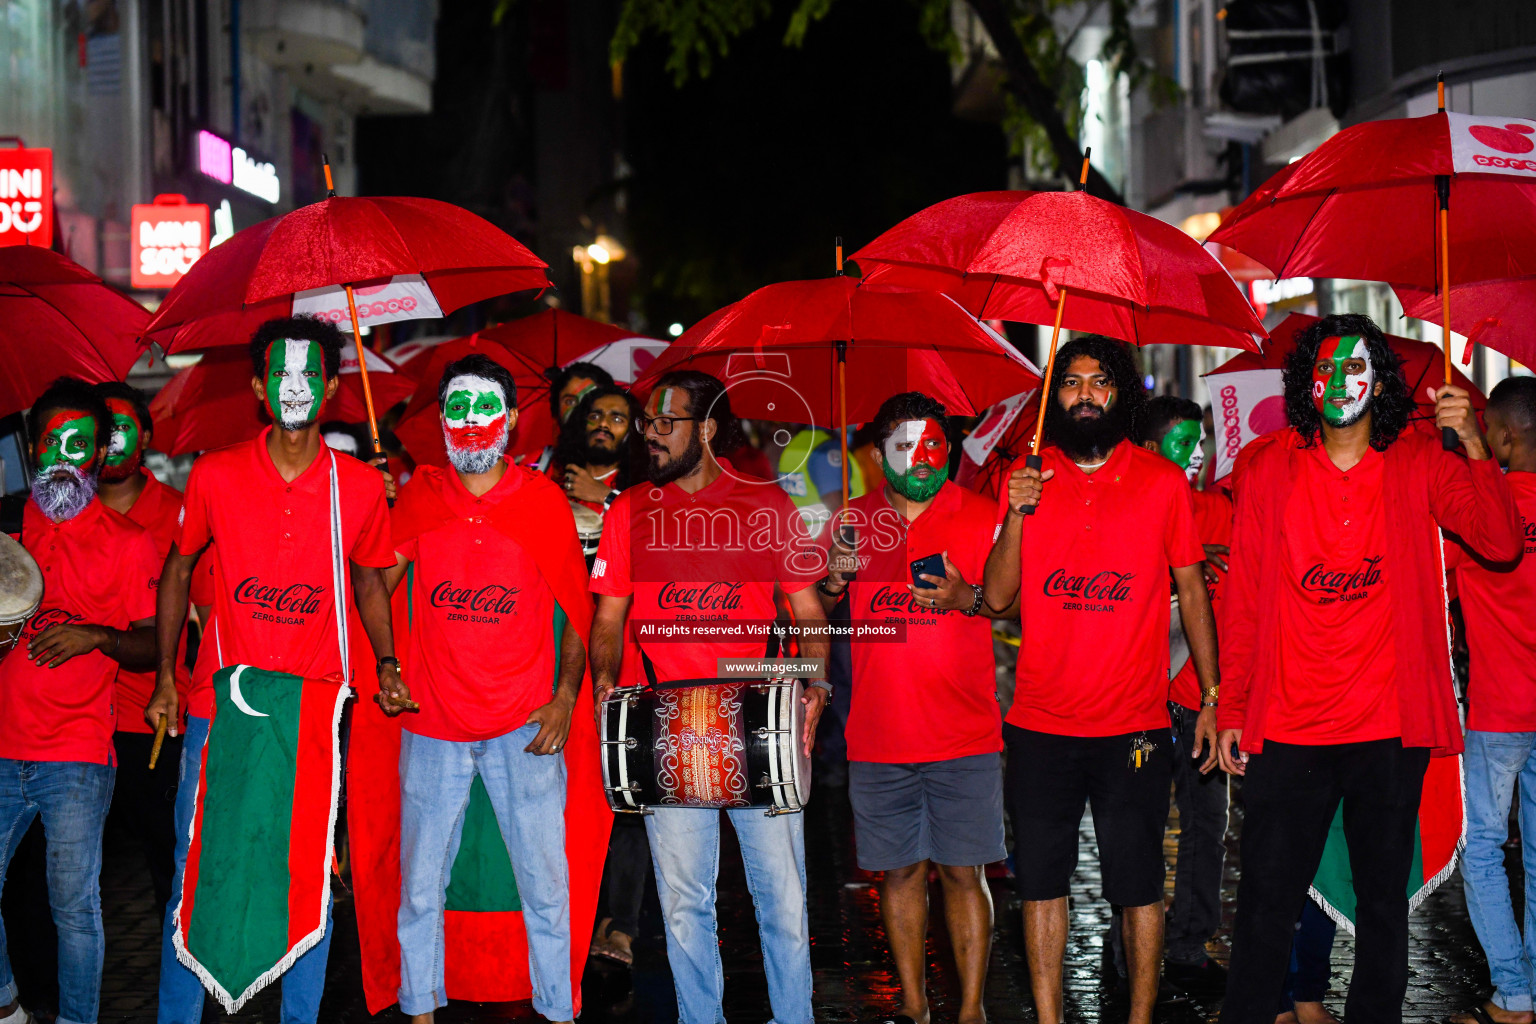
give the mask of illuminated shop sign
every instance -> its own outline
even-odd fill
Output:
[[[135,288],[170,288],[209,248],[209,207],[204,204],[187,204],[183,195],[170,194],[157,196],[153,204],[133,205],[131,223],[132,249],[131,284]]]
[[[49,246],[52,240],[52,151],[44,148],[18,149],[0,149],[0,245],[31,244]]]
[[[273,163],[257,160],[240,147],[204,129],[197,133],[197,164],[201,173],[221,183],[242,190],[273,205],[280,201],[280,181]]]

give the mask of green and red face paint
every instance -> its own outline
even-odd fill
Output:
[[[107,398],[106,403],[112,416],[112,426],[107,454],[102,472],[103,478],[109,481],[118,481],[126,479],[134,474],[142,463],[142,425],[133,404],[121,398]]]
[[[507,410],[504,390],[499,384],[478,375],[464,374],[453,378],[449,383],[442,410],[446,441],[450,449],[469,452],[486,450],[505,440],[507,429]]]
[[[941,423],[933,418],[921,420],[906,420],[899,423],[883,445],[883,471],[892,488],[909,500],[925,502],[933,498],[948,478],[950,454],[948,440]]]
[[[1374,393],[1375,375],[1367,344],[1363,337],[1356,335],[1323,338],[1313,365],[1313,395],[1314,405],[1327,423],[1335,427],[1347,427],[1359,421],[1368,410]]]
[[[51,470],[60,465],[66,465],[83,472],[88,470],[94,460],[98,446],[96,420],[89,412],[76,409],[59,410],[49,419],[36,443],[34,451],[39,470]]]

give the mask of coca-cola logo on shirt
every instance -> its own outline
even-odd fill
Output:
[[[59,608],[50,608],[38,612],[26,624],[17,641],[17,646],[21,646],[54,626],[73,624],[83,621],[83,616]]]
[[[1136,574],[1108,570],[1089,575],[1069,575],[1065,569],[1058,568],[1049,574],[1043,586],[1045,596],[1055,598],[1065,597],[1104,601],[1131,601],[1130,583]]]
[[[1536,523],[1522,515],[1521,519],[1526,553],[1536,553]]]
[[[296,583],[283,586],[265,585],[257,576],[251,576],[242,580],[234,590],[235,603],[258,606],[276,612],[294,615],[308,615],[318,613],[322,607],[322,600],[327,590],[325,586],[303,583]]]
[[[1336,600],[1359,600],[1369,596],[1371,591],[1382,579],[1381,563],[1382,556],[1363,557],[1358,567],[1341,569],[1327,567],[1320,563],[1306,570],[1301,579],[1302,588],[1311,593],[1325,595]]]
[[[498,614],[511,614],[515,608],[520,589],[499,584],[488,584],[477,587],[458,587],[450,580],[443,580],[431,590],[429,597],[432,607]]]
[[[881,585],[871,597],[870,613],[933,614],[942,614],[942,611],[920,606],[916,597],[907,589]]]
[[[659,609],[665,610],[718,611],[732,611],[741,609],[744,583],[716,582],[701,585],[671,582],[667,582],[661,588],[658,598]]]

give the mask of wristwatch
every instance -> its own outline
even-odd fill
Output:
[[[831,683],[825,679],[809,680],[805,685],[809,687],[826,690],[829,700],[833,691],[833,687]]]
[[[1207,688],[1203,688],[1201,692],[1201,708],[1214,708],[1218,706],[1219,698],[1219,685]]]
[[[827,584],[831,576],[826,576],[817,582],[817,587],[818,591],[826,596],[834,598],[839,598],[846,592],[848,584],[847,581],[843,581],[843,587],[835,591],[827,588]]]
[[[400,663],[396,657],[392,656],[386,656],[377,660],[376,672],[380,671],[386,664],[392,666],[398,674],[401,668]]]

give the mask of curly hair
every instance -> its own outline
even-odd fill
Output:
[[[1126,435],[1131,436],[1140,420],[1147,397],[1144,381],[1131,346],[1124,342],[1101,335],[1088,334],[1078,336],[1059,348],[1055,360],[1047,399],[1045,425],[1045,440],[1054,442],[1056,431],[1065,420],[1067,414],[1056,397],[1073,362],[1079,355],[1095,359],[1117,389],[1117,406],[1127,428]]]
[[[1413,401],[1402,373],[1402,361],[1389,346],[1383,333],[1370,317],[1360,314],[1331,314],[1297,333],[1294,349],[1287,357],[1283,373],[1284,402],[1288,421],[1309,448],[1317,443],[1323,420],[1313,401],[1313,369],[1322,340],[1331,337],[1359,336],[1365,341],[1375,379],[1382,389],[1370,403],[1370,447],[1384,452],[1406,427],[1413,409]]]
[[[321,346],[325,378],[328,382],[339,374],[342,352],[345,342],[338,328],[329,321],[310,316],[297,316],[270,320],[262,324],[253,335],[248,348],[255,376],[265,378],[268,371],[268,349],[274,341],[285,339],[313,341]]]
[[[559,465],[585,464],[587,457],[587,417],[596,401],[606,397],[620,397],[626,400],[630,426],[616,453],[618,474],[613,484],[614,489],[623,490],[632,484],[646,478],[646,451],[643,436],[633,424],[641,409],[639,402],[625,389],[617,385],[600,385],[586,392],[568,419],[563,422],[556,448],[555,459]]]

